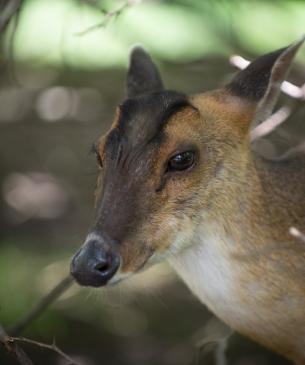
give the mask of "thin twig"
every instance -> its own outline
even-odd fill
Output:
[[[286,121],[289,116],[290,116],[292,111],[290,107],[286,106],[283,106],[264,121],[253,128],[250,133],[250,138],[252,142],[256,140],[266,136],[276,129],[277,127]]]
[[[250,134],[250,138],[251,142],[261,138],[265,137],[270,134],[278,127],[284,123],[289,118],[294,114],[304,107],[304,100],[300,99],[294,99],[294,102],[289,106],[287,105],[282,107],[274,113],[268,118],[257,125],[251,130]],[[299,148],[297,145],[297,149]],[[290,150],[289,153],[290,155]]]
[[[305,100],[305,85],[299,87],[287,81],[283,81],[282,85],[281,86],[281,91],[291,97],[296,99]],[[242,57],[238,55],[232,55],[230,58],[230,63],[234,66],[240,69],[243,69],[247,67],[250,63],[251,62]]]
[[[305,98],[305,84],[299,87],[287,81],[283,81],[281,85],[281,91],[292,98],[295,99],[295,103],[294,107],[290,107],[286,106],[282,107],[263,122],[253,128],[251,132],[250,138],[252,142],[256,140],[266,136],[273,132],[276,128],[286,121],[299,107],[303,105]],[[245,69],[251,62],[242,57],[238,55],[234,55],[230,57],[230,63],[236,67],[240,69]]]
[[[305,242],[305,234],[301,232],[296,228],[295,227],[291,227],[289,230],[290,235],[291,235],[296,238],[303,242],[304,244]]]
[[[121,7],[120,6],[117,10],[109,11],[110,12],[103,11],[101,12],[105,15],[102,21],[89,27],[84,30],[77,33],[76,35],[81,36],[85,35],[93,31],[103,27],[107,25],[107,24],[111,19],[115,19],[120,15],[121,15],[123,11],[127,9],[127,8],[140,2],[142,0],[127,0],[127,1],[123,3]]]
[[[11,1],[7,1],[2,10],[1,8],[0,21],[0,33],[3,32],[4,32],[14,15],[19,12],[19,10],[22,4],[22,0],[9,0]]]
[[[14,53],[15,39],[19,22],[21,12],[22,8],[23,2],[20,1],[20,5],[19,6],[16,10],[14,14],[14,16],[12,20],[12,28],[10,32],[9,37],[7,48],[8,57],[7,58],[7,64],[8,72],[12,82],[16,85],[20,86],[20,84],[16,75],[15,64]]]
[[[9,332],[13,336],[15,336],[22,332],[30,323],[40,316],[43,311],[71,286],[73,282],[73,278],[70,275],[65,278],[52,290],[42,299],[32,311],[18,322]]]
[[[47,349],[53,351],[58,354],[62,357],[68,361],[68,364],[73,365],[82,365],[78,362],[77,362],[59,348],[55,343],[55,341],[54,340],[53,344],[49,344],[40,342],[30,339],[22,337],[11,337],[12,342],[13,341],[26,343],[31,344],[37,346],[41,348]]]
[[[0,342],[4,347],[10,356],[11,356],[16,360],[22,365],[33,365],[33,362],[19,345],[15,343],[13,339],[9,336],[8,336],[6,332],[0,324]]]
[[[305,141],[304,141],[291,148],[278,157],[273,160],[278,161],[282,161],[291,159],[301,155],[304,155],[305,151]]]

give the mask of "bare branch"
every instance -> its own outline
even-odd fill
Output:
[[[15,343],[13,339],[9,336],[7,334],[1,325],[0,326],[0,342],[4,347],[8,353],[10,355],[22,365],[33,365],[32,361],[20,346]]]
[[[26,343],[37,346],[41,348],[47,349],[52,351],[56,353],[68,361],[68,364],[73,365],[82,365],[78,362],[77,362],[59,348],[55,343],[55,341],[54,340],[53,344],[48,344],[40,342],[30,339],[22,337],[11,337],[10,339],[13,341]]]
[[[127,0],[126,2],[122,4],[123,5],[116,10],[115,10],[107,12],[102,10],[102,12],[104,15],[104,17],[102,21],[89,27],[86,29],[77,33],[76,35],[81,36],[85,35],[93,31],[106,26],[109,22],[111,19],[115,19],[120,15],[121,15],[123,11],[132,6],[141,2],[141,0]]]
[[[22,342],[38,346],[55,352],[66,360],[67,360],[69,365],[81,365],[64,352],[53,342],[53,344],[48,344],[29,339],[22,337],[12,337],[8,335],[0,325],[0,343],[2,343],[9,354],[15,358],[22,365],[33,365],[33,363],[20,346],[17,345],[16,342]],[[15,334],[19,333],[23,330],[34,320],[53,302],[65,291],[70,287],[74,279],[69,275],[64,279],[47,295],[40,301],[37,306],[14,327],[11,331],[11,333]]]
[[[30,323],[40,316],[43,311],[71,286],[73,282],[73,278],[69,275],[64,279],[52,290],[42,299],[32,311],[18,322],[9,332],[11,335],[15,336],[22,332]]]

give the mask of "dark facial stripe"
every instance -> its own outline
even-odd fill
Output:
[[[127,99],[120,107],[120,111],[117,126],[109,132],[105,145],[105,156],[111,160],[113,166],[117,166],[120,161],[126,161],[134,158],[136,154],[141,154],[148,144],[155,142],[160,142],[162,138],[162,132],[167,122],[172,115],[182,108],[190,105],[186,97],[182,94],[170,91],[164,91],[132,99]]]
[[[118,125],[118,128],[121,133],[135,129],[139,130],[141,127],[141,134],[152,137],[152,135],[158,133],[160,129],[164,127],[164,125],[172,114],[176,112],[183,107],[190,105],[186,97],[182,94],[170,91],[165,91],[163,92],[155,93],[137,98],[133,99],[127,99],[121,106],[121,112]]]
[[[127,100],[122,104],[116,125],[109,133],[105,142],[104,151],[104,161],[102,190],[97,203],[95,230],[105,233],[118,242],[124,240],[137,221],[137,225],[145,215],[145,206],[154,200],[155,188],[150,185],[152,172],[151,168],[156,150],[164,138],[164,127],[171,116],[182,108],[190,105],[185,95],[167,91]]]

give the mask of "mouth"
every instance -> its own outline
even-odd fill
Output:
[[[117,273],[108,281],[107,286],[113,286],[119,284],[121,282],[126,280],[126,279],[134,274],[133,272],[126,272],[124,273],[120,271],[120,268]]]
[[[138,267],[138,268],[132,271],[127,271],[123,272],[122,269],[122,261],[121,259],[121,264],[119,268],[113,277],[107,282],[107,286],[113,286],[121,282],[126,280],[128,278],[133,275],[141,272],[145,270],[152,265],[148,264],[150,259],[153,255],[152,251],[143,261]]]
[[[154,250],[147,250],[130,261],[124,263],[123,255],[109,245],[105,245],[104,240],[98,234],[90,234],[82,247],[74,256],[71,262],[70,272],[77,283],[82,286],[101,287],[108,285],[111,286],[117,284],[133,274],[143,271],[153,264]]]

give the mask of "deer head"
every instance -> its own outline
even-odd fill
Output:
[[[84,244],[72,260],[71,273],[81,285],[100,286],[118,281],[155,263],[177,254],[194,243],[198,225],[204,225],[211,221],[224,222],[230,220],[231,208],[241,188],[248,189],[250,176],[248,167],[251,163],[249,132],[251,124],[268,116],[274,106],[281,82],[301,42],[291,46],[260,57],[252,62],[246,69],[238,73],[230,84],[222,89],[191,96],[164,89],[158,70],[147,53],[142,48],[136,48],[132,51],[127,80],[127,99],[117,108],[111,129],[94,144],[100,170],[96,190],[96,212],[93,226]]]

